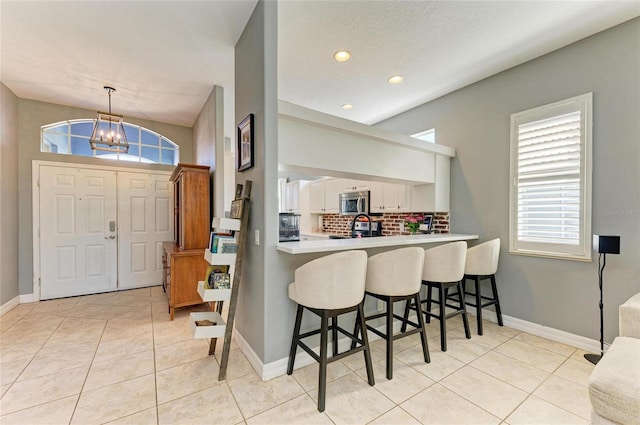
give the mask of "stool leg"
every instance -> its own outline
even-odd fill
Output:
[[[328,321],[327,312],[324,310],[321,318],[321,330],[320,353],[319,371],[318,411],[322,412],[325,410],[326,388],[326,378],[328,354],[327,352],[328,328]]]
[[[447,348],[446,337],[446,321],[445,314],[446,292],[444,286],[441,282],[439,285],[439,310],[438,317],[440,321],[440,331],[441,347],[441,351],[446,352]]]
[[[337,317],[335,316],[333,317],[332,318],[332,341],[333,355],[336,356],[338,355],[338,338],[337,321]]]
[[[429,352],[424,317],[419,312],[417,316],[418,318],[418,323],[421,329],[420,333],[423,351],[424,358],[426,363],[430,363],[430,356]],[[419,293],[416,293],[414,298],[417,305],[420,305]]]
[[[374,377],[370,350],[367,333],[366,327],[364,319],[364,314],[363,303],[361,302],[358,306],[358,311],[356,319],[360,321],[360,327],[362,331],[362,339],[364,347],[364,351],[365,363],[367,371],[368,382],[371,386],[375,386],[375,381]]]
[[[493,294],[493,295],[495,302],[495,307],[499,326],[503,326],[503,323],[501,311],[498,295],[496,283],[495,279],[495,275],[491,275],[491,283]]]
[[[479,276],[474,276],[476,306],[477,328],[478,335],[483,335],[482,311],[482,304],[480,282]]]
[[[354,326],[353,334],[356,338],[360,330],[360,321],[356,318]],[[356,342],[352,340],[351,345],[351,349],[355,349],[356,347]]]
[[[291,375],[293,371],[298,342],[299,340],[299,334],[301,323],[303,311],[303,306],[298,304],[297,310],[294,328],[291,347],[290,351],[289,362],[287,372],[288,375]]]
[[[405,303],[405,309],[403,317],[403,321],[401,327],[401,331],[402,333],[406,332],[407,326],[407,322],[409,314],[411,301],[409,298]],[[419,303],[415,305],[419,307],[416,308],[417,314],[419,317],[421,313],[418,309],[421,305]]]
[[[427,288],[427,308],[425,314],[425,315],[426,323],[430,323],[431,319],[430,312],[431,314],[432,308],[432,289],[433,289],[432,285],[428,285]],[[430,314],[426,314],[427,312]]]
[[[464,324],[465,335],[467,339],[471,339],[471,337],[466,308],[465,304],[460,291],[461,289],[461,282],[457,282],[458,291],[459,295],[459,299],[460,307],[462,310],[463,326]]]
[[[387,297],[386,302],[386,357],[386,376],[390,381],[393,377],[393,302],[391,297]]]

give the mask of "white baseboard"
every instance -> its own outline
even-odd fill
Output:
[[[582,349],[591,352],[600,352],[600,341],[577,335],[564,331],[502,314],[504,326],[525,332],[554,341]],[[483,315],[483,319],[497,324],[497,319],[494,314]],[[470,311],[467,313],[474,318],[470,323],[471,328],[474,329],[475,315]],[[605,343],[605,352],[610,344]]]
[[[0,316],[1,316],[10,311],[15,307],[20,304],[20,296],[17,296],[12,299],[1,306],[0,307]]]
[[[30,293],[32,294],[24,294],[19,296],[20,302],[21,304],[26,303],[38,302],[39,300],[35,293]]]
[[[261,376],[263,375],[263,364],[259,357],[247,342],[238,331],[234,327],[233,332],[233,339],[243,353],[258,375]],[[263,377],[262,380],[266,380]]]

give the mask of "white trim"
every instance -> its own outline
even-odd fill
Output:
[[[243,353],[258,375],[262,376],[263,364],[258,355],[256,354],[248,343],[234,327],[233,332],[233,339]],[[264,378],[261,379],[265,380]]]
[[[173,171],[150,169],[146,169],[123,167],[115,165],[111,166],[87,164],[68,162],[63,162],[36,160],[32,160],[32,238],[33,272],[33,293],[20,296],[20,303],[33,302],[40,301],[40,239],[38,232],[40,219],[39,186],[40,166],[54,166],[79,169],[101,170],[105,170],[117,172],[128,172],[146,174],[172,175]],[[156,165],[168,166],[162,164]],[[25,297],[25,302],[22,297]]]
[[[0,316],[4,315],[5,314],[10,311],[18,305],[20,304],[20,296],[17,296],[12,299],[1,306],[0,307]]]
[[[24,294],[19,296],[20,302],[20,304],[23,304],[37,302],[39,301],[39,297],[34,293],[29,293],[31,294]]]
[[[600,341],[596,340],[546,326],[502,314],[504,326],[531,334],[537,336],[585,350],[591,352],[600,352]],[[488,318],[483,315],[483,319],[496,323],[498,319],[491,314]],[[606,352],[610,344],[604,343]],[[471,311],[467,311],[469,315],[475,317]]]
[[[33,279],[32,283],[33,289],[33,293],[31,295],[35,298],[34,301],[39,301],[40,297],[40,238],[39,234],[40,212],[39,193],[40,195],[39,184],[40,166],[45,162],[33,159],[32,164],[32,245],[33,267],[33,271],[32,275]]]

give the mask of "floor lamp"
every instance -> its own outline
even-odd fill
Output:
[[[600,354],[584,354],[585,359],[594,364],[598,364],[604,353],[603,322],[603,273],[606,263],[606,254],[620,254],[620,236],[608,236],[594,235],[594,247],[600,255],[598,261],[598,271],[600,295],[600,300],[599,304],[600,312],[600,346],[601,350]]]

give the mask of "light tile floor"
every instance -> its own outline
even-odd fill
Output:
[[[465,340],[460,319],[448,321],[448,352],[440,352],[437,322],[427,325],[432,363],[424,364],[418,335],[398,340],[395,345],[394,380],[385,379],[384,340],[372,342],[376,386],[367,385],[362,355],[350,356],[329,365],[326,412],[320,414],[316,408],[318,371],[315,363],[266,382],[260,380],[243,354],[234,344],[231,351],[227,380],[217,381],[219,366],[215,356],[208,356],[208,341],[192,339],[188,323],[189,312],[206,306],[178,310],[174,321],[169,321],[166,298],[160,286],[121,292],[70,298],[20,305],[0,318],[0,423],[7,424],[317,424],[587,424],[591,418],[586,383],[593,366],[582,358],[582,350],[485,321],[485,336],[477,336],[472,319],[472,339]]]

